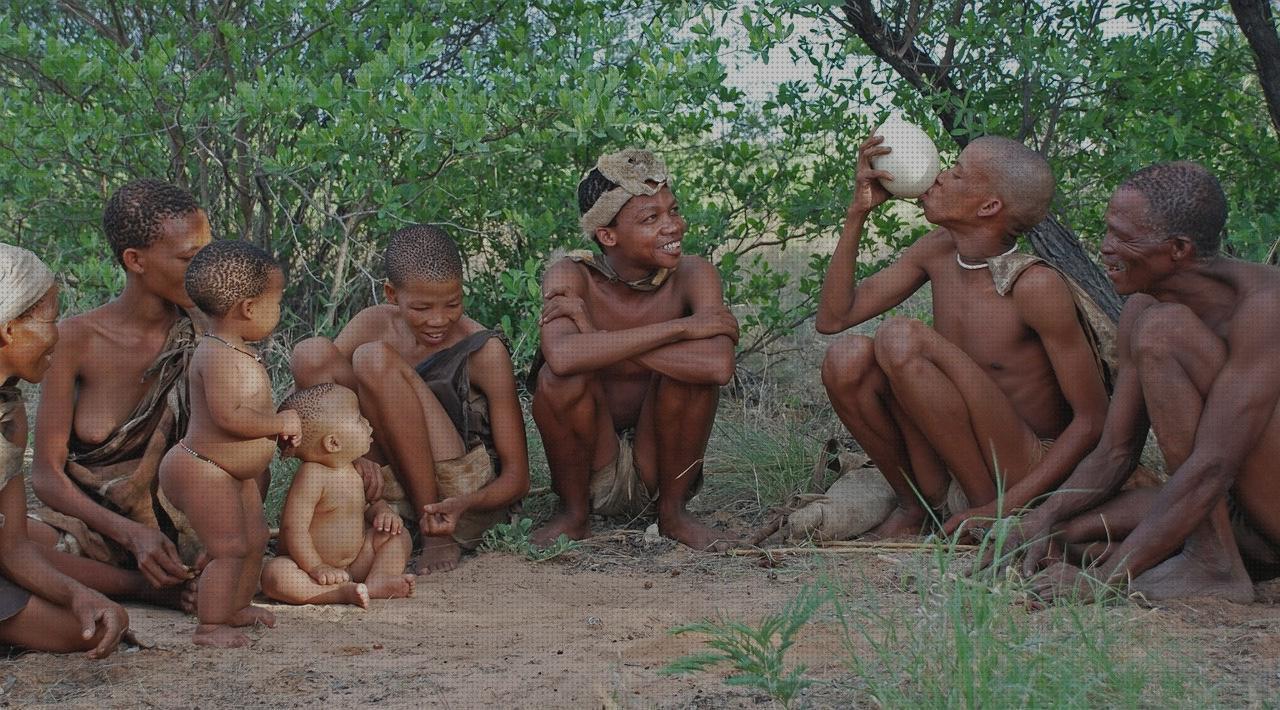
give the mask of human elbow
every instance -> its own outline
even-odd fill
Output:
[[[729,385],[736,373],[736,361],[732,341],[722,337],[724,341],[723,346],[715,356],[708,359],[707,377],[709,381],[708,384],[715,384],[721,386]]]
[[[815,320],[815,329],[819,334],[828,335],[838,334],[848,327],[836,317],[820,310],[816,315]]]

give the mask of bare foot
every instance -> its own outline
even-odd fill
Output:
[[[675,540],[698,551],[725,552],[730,548],[730,539],[721,531],[700,522],[686,511],[659,517],[659,530],[662,535]]]
[[[581,517],[564,512],[559,512],[547,523],[533,532],[531,536],[532,544],[539,547],[545,547],[553,543],[562,533],[572,540],[582,540],[591,536],[589,521],[585,516]]]
[[[178,608],[190,615],[196,614],[198,592],[199,576],[194,576],[182,585],[179,592]]]
[[[267,609],[253,605],[249,605],[233,614],[228,622],[228,626],[238,627],[253,626],[251,625],[261,624],[269,628],[275,628],[276,621],[273,613]]]
[[[1237,553],[1234,560],[1217,559],[1206,562],[1184,551],[1140,575],[1132,582],[1131,589],[1154,601],[1194,597],[1216,597],[1242,604],[1251,603],[1255,597],[1254,587]]]
[[[196,645],[200,645],[221,648],[230,648],[247,647],[250,643],[250,639],[244,634],[226,625],[202,624],[197,626],[196,630],[193,635],[193,641]]]
[[[354,605],[364,609],[368,608],[371,596],[369,588],[363,583],[348,582],[343,588],[346,603]]]
[[[462,550],[453,539],[448,537],[424,537],[423,545],[415,571],[419,574],[426,574],[452,571],[457,568],[461,557]]]
[[[416,584],[416,575],[409,574],[378,577],[371,577],[366,580],[368,587],[368,597],[378,599],[407,598],[413,595]]]
[[[863,538],[870,540],[888,540],[908,538],[918,538],[921,534],[926,515],[922,509],[908,510],[897,506],[884,521],[863,535]]]

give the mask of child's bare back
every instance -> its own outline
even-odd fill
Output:
[[[339,385],[324,384],[299,390],[281,405],[282,411],[296,411],[302,424],[301,442],[288,452],[303,460],[286,498],[281,527],[282,555],[270,561],[263,572],[263,590],[269,597],[292,604],[347,603],[367,608],[370,598],[395,598],[413,595],[416,576],[403,573],[411,552],[411,541],[399,516],[381,499],[366,507],[365,484],[352,462],[369,451],[372,428],[360,412],[355,392]]]

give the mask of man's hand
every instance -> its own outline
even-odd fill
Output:
[[[856,181],[854,194],[848,211],[865,214],[886,201],[892,196],[879,180],[894,178],[890,172],[874,170],[871,164],[871,159],[892,152],[889,147],[881,145],[884,140],[883,136],[871,136],[860,146],[856,171]]]
[[[395,535],[400,534],[403,530],[403,522],[400,516],[384,502],[380,501],[375,503],[372,511],[372,526],[375,531]]]
[[[1031,580],[1031,591],[1035,598],[1032,602],[1033,608],[1043,608],[1051,604],[1053,600],[1061,598],[1069,601],[1092,602],[1095,598],[1094,591],[1099,582],[1091,577],[1085,570],[1063,562],[1057,562],[1048,567]]]
[[[571,293],[567,286],[558,286],[543,295],[543,305],[540,324],[544,325],[558,318],[569,318],[575,325],[581,333],[591,333],[597,331],[586,312],[584,300],[575,294]]]
[[[101,631],[101,639],[95,647],[86,653],[90,659],[100,659],[109,656],[117,647],[123,635],[128,629],[129,618],[124,608],[97,592],[78,584],[72,595],[70,609],[81,626],[81,635],[84,640],[90,640]]]
[[[453,497],[425,506],[420,521],[421,532],[426,536],[440,537],[452,535],[455,531],[459,518],[468,511],[468,507],[461,498]]]
[[[360,457],[353,462],[356,469],[363,480],[366,503],[379,501],[382,497],[384,484],[382,473],[382,467],[376,463],[364,457]]]
[[[142,524],[131,521],[123,544],[135,558],[139,569],[152,587],[159,589],[174,586],[183,582],[193,575],[182,562],[174,544],[160,531]]]
[[[350,581],[350,576],[348,572],[322,563],[311,570],[308,573],[317,584],[326,585],[331,585],[343,583]]]
[[[736,345],[739,335],[739,327],[737,319],[726,309],[694,314],[682,319],[687,339],[694,340],[706,339],[720,335],[728,336]]]
[[[302,430],[300,417],[296,410],[286,410],[279,413],[280,421],[278,439],[283,441],[290,446],[298,446],[301,442],[301,438]]]

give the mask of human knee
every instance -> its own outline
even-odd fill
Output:
[[[1142,312],[1134,324],[1131,339],[1131,349],[1133,357],[1140,362],[1149,362],[1173,358],[1186,347],[1185,339],[1188,333],[1193,331],[1193,326],[1203,327],[1199,320],[1191,310],[1184,305],[1171,303],[1154,304]]]
[[[266,544],[264,540],[262,548],[257,548],[257,541],[258,535],[256,531],[245,531],[240,534],[206,541],[206,551],[213,560],[242,560],[253,554],[261,554]]]
[[[374,341],[359,346],[354,352],[352,358],[352,365],[357,378],[361,385],[374,386],[385,383],[387,376],[396,370],[401,361],[399,354],[389,345],[380,341]]]
[[[871,338],[859,334],[838,339],[828,347],[821,368],[822,381],[829,391],[838,390],[857,385],[876,364],[874,344]]]
[[[900,368],[917,360],[923,353],[925,325],[918,320],[902,317],[895,317],[887,320],[877,328],[874,339],[874,351],[877,364],[885,370]]]
[[[539,371],[535,393],[535,397],[543,400],[550,404],[557,404],[574,402],[579,400],[587,394],[591,381],[590,375],[556,375],[548,365],[544,364]]]
[[[341,354],[330,340],[322,337],[312,337],[298,343],[292,350],[290,362],[290,368],[295,380],[303,386],[310,386],[326,379],[330,366],[334,358],[342,358]]]

